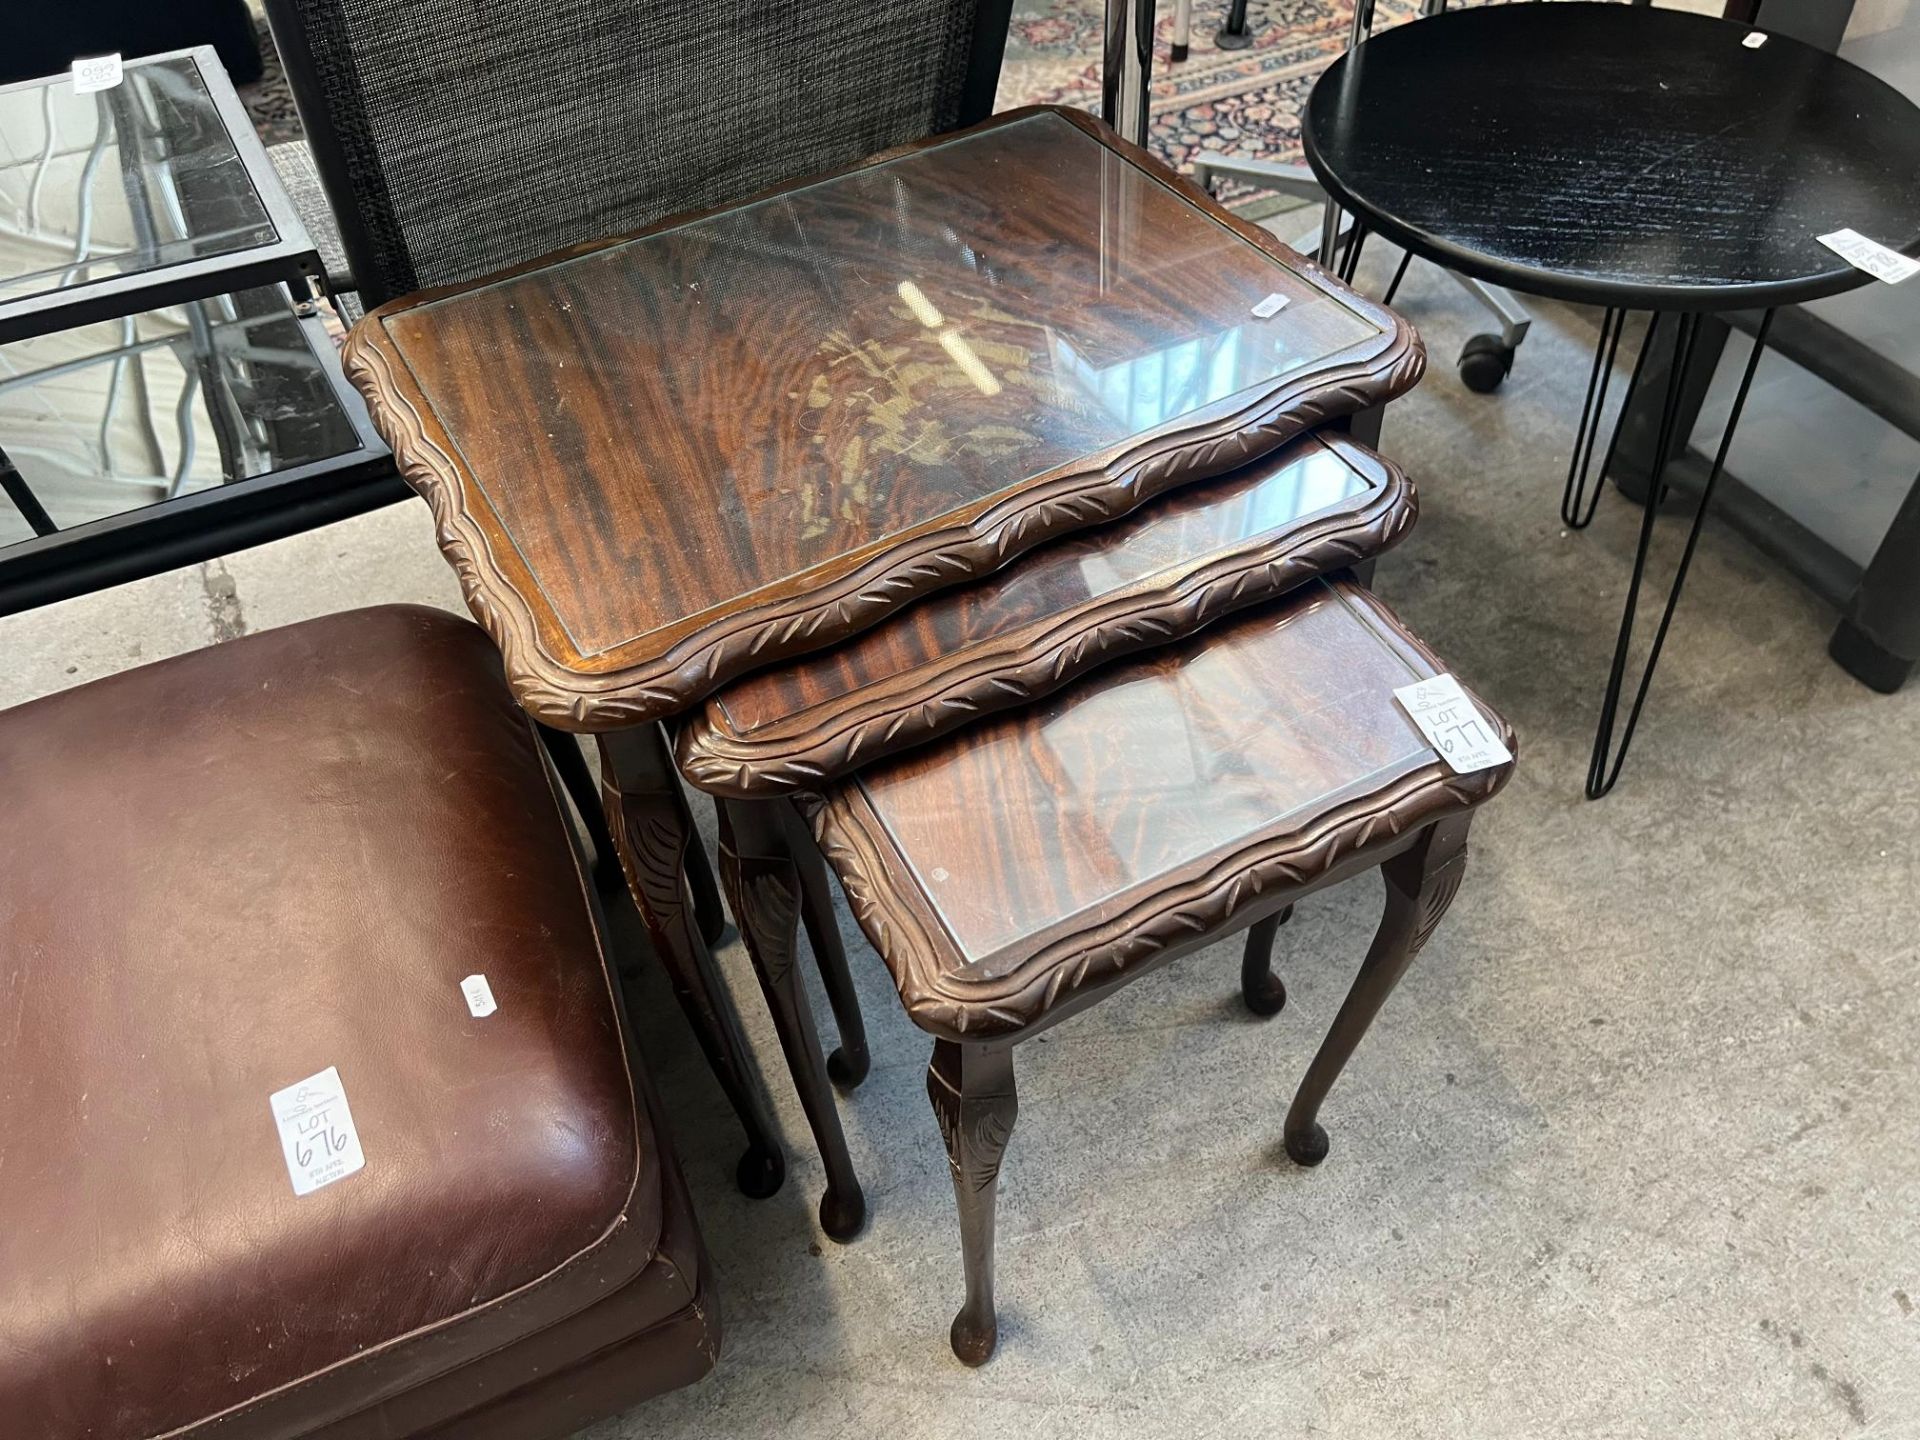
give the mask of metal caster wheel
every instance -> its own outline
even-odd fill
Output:
[[[1460,377],[1470,390],[1484,394],[1497,390],[1510,372],[1515,356],[1515,350],[1505,345],[1498,334],[1484,333],[1470,337],[1461,353],[1458,364]]]

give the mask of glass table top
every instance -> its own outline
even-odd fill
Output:
[[[719,692],[713,699],[736,734],[750,735],[790,722],[804,729],[825,709],[896,675],[953,665],[961,655],[1048,617],[1053,618],[1151,579],[1165,586],[1264,535],[1279,533],[1377,488],[1375,481],[1318,439],[1310,437],[1229,477],[1181,489],[1146,504],[1124,520],[1073,535],[1030,552],[988,579],[938,593],[826,652],[757,672]]]
[[[63,530],[184,494],[361,451],[364,446],[344,406],[317,321],[300,321],[280,287],[264,287],[0,345],[0,447],[53,525]],[[35,533],[20,507],[0,495],[0,548]]]
[[[1022,959],[1017,941],[1196,860],[1263,834],[1286,833],[1290,818],[1315,813],[1437,760],[1391,691],[1432,673],[1393,645],[1337,584],[1316,580],[1287,599],[1205,632],[1195,640],[1113,667],[1039,705],[983,721],[942,743],[866,769],[856,779],[962,954],[983,977]],[[982,813],[993,813],[996,845],[980,844]]]
[[[1380,327],[1060,116],[1043,112],[663,231],[389,314],[385,328],[573,648],[590,657],[850,556],[872,554],[1031,479],[1380,336]]]
[[[120,86],[77,96],[67,75],[0,91],[0,268],[0,303],[274,244],[280,238],[194,56],[180,55],[127,64]]]

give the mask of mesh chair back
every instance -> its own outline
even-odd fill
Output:
[[[990,114],[1011,0],[438,0],[268,0],[269,16],[362,297],[370,304],[422,287],[465,279],[578,242],[634,230],[672,214],[731,202],[785,180],[850,163],[881,149],[974,122]]]

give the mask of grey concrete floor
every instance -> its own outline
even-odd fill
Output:
[[[1495,398],[1466,393],[1450,362],[1480,319],[1445,279],[1417,267],[1401,299],[1436,357],[1424,385],[1390,413],[1384,444],[1422,483],[1418,531],[1381,565],[1377,587],[1520,731],[1519,775],[1481,817],[1462,895],[1327,1104],[1332,1157],[1312,1173],[1292,1168],[1277,1147],[1285,1107],[1378,918],[1379,882],[1367,877],[1311,900],[1281,937],[1290,1005],[1268,1024],[1239,1010],[1230,944],[1158,973],[1020,1051],[1022,1100],[1000,1206],[1001,1352],[984,1371],[963,1370],[944,1343],[960,1284],[951,1195],[921,1080],[927,1049],[849,920],[877,1063],[842,1113],[873,1210],[869,1230],[847,1247],[825,1242],[812,1215],[822,1177],[738,943],[723,954],[793,1147],[788,1187],[756,1204],[730,1188],[739,1134],[659,984],[642,971],[642,1025],[717,1268],[728,1337],[718,1371],[702,1384],[591,1428],[590,1440],[680,1436],[1220,1436],[1920,1437],[1920,983],[1915,980],[1919,693],[1874,697],[1824,658],[1832,615],[1723,531],[1711,529],[1622,785],[1598,805],[1580,799],[1585,756],[1631,557],[1635,516],[1615,494],[1586,534],[1564,534],[1555,511],[1594,319],[1545,306],[1507,387]],[[461,608],[420,504],[0,623],[0,702],[8,703],[193,646],[348,606],[405,599]],[[1377,294],[1389,254],[1362,275]]]

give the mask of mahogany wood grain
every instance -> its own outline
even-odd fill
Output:
[[[1193,937],[1257,919],[1333,876],[1380,863],[1420,828],[1478,805],[1505,784],[1511,765],[1461,776],[1442,763],[1392,697],[1393,688],[1441,672],[1440,662],[1361,586],[1322,580],[1185,642],[1109,668],[1045,703],[989,719],[939,743],[881,763],[803,803],[844,886],[854,914],[890,968],[910,1017],[933,1034],[972,1041],[1016,1034],[1056,1019],[1160,960]],[[1511,730],[1481,704],[1511,747]]]
[[[353,331],[343,358],[406,477],[427,497],[471,607],[501,646],[516,693],[535,716],[565,729],[604,730],[679,711],[745,671],[842,641],[920,595],[986,574],[1037,543],[1120,516],[1165,489],[1232,470],[1322,420],[1383,402],[1417,380],[1424,359],[1413,331],[1081,114],[1043,109],[1016,112],[768,197],[375,310]],[[1286,306],[1263,320],[1252,309],[1270,295]]]
[[[1399,470],[1343,436],[1306,437],[1234,474],[1164,495],[1120,521],[1036,548],[990,579],[930,596],[831,651],[749,676],[714,694],[679,734],[676,757],[686,779],[713,793],[746,797],[820,788],[857,768],[1054,692],[1100,663],[1188,636],[1229,613],[1286,593],[1317,573],[1370,560],[1403,537],[1417,516],[1413,486]]]

